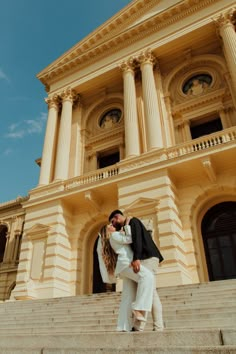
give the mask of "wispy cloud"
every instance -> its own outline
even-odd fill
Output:
[[[0,80],[7,80],[5,81],[10,82],[10,79],[8,77],[0,67]]]
[[[11,154],[13,150],[10,148],[6,148],[2,153],[3,156],[9,156]]]
[[[47,114],[43,112],[42,111],[40,115],[38,118],[34,119],[25,120],[23,121],[11,124],[8,128],[8,133],[5,134],[5,137],[15,139],[20,139],[28,135],[36,134],[40,134],[43,130],[44,126],[47,116]]]

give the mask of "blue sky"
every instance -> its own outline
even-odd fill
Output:
[[[36,77],[39,72],[121,9],[127,5],[132,0],[70,0],[66,1],[58,0],[2,0],[0,16],[0,41],[1,45],[0,66],[0,119],[1,123],[0,138],[0,203],[15,199],[19,196],[26,196],[29,190],[38,185],[39,168],[35,162],[37,158],[41,157],[47,116],[47,107],[43,99],[48,96],[42,84]]]

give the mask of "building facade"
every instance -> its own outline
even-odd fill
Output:
[[[40,169],[39,183],[21,203],[22,218],[24,222],[19,263],[15,276],[15,287],[8,281],[8,296],[12,299],[24,299],[69,296],[107,290],[101,283],[96,256],[96,244],[98,232],[107,221],[108,216],[113,209],[119,208],[129,215],[139,217],[150,230],[165,259],[159,269],[158,287],[236,278],[236,158],[236,35],[235,31],[236,17],[235,0],[135,0],[37,75],[47,91],[48,118]],[[14,227],[7,224],[2,232],[15,234]],[[5,225],[2,215],[0,210],[1,225]]]

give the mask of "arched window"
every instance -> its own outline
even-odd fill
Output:
[[[7,238],[6,239],[7,234],[7,230],[8,230],[6,225],[0,225],[0,264],[3,261]]]
[[[203,219],[201,227],[208,269],[209,277],[210,281],[236,278],[236,202],[224,202],[214,206],[209,210],[208,210]]]

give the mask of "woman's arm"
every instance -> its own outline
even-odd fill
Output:
[[[130,225],[125,225],[124,228],[125,234],[122,234],[124,233],[118,231],[112,232],[111,238],[112,237],[117,243],[124,244],[131,244],[132,242],[131,228]]]

